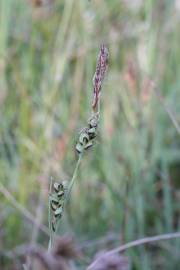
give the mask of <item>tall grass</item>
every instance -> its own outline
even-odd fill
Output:
[[[180,106],[178,101],[180,61],[179,43],[180,39],[178,1],[143,1],[140,7],[133,7],[129,1],[83,1],[49,1],[46,6],[37,7],[29,1],[17,0],[10,1],[0,0],[0,103],[1,107],[0,116],[0,181],[12,195],[24,208],[35,216],[39,194],[43,189],[43,204],[48,205],[48,182],[51,175],[56,179],[66,180],[71,177],[76,158],[75,150],[72,151],[77,140],[74,136],[89,116],[89,105],[92,99],[91,82],[94,71],[97,51],[101,42],[107,43],[111,55],[109,73],[102,99],[102,104],[99,141],[93,151],[88,153],[82,163],[82,167],[72,191],[70,204],[67,210],[67,214],[60,226],[59,233],[72,232],[81,243],[86,240],[97,239],[112,231],[116,231],[124,243],[142,237],[180,230],[179,213],[179,135],[165,108],[164,104],[172,111],[177,123]],[[0,221],[0,233],[1,251],[11,250],[22,243],[31,241],[32,226],[21,212],[17,211],[4,196],[1,189]],[[135,269],[177,269],[178,261],[177,253],[180,245],[179,240],[173,240],[152,248],[143,247],[128,251]],[[152,77],[160,91],[164,103],[161,103],[148,78]],[[38,241],[47,244],[49,238],[39,232]],[[86,252],[88,256],[96,251],[96,245]],[[47,225],[46,209],[43,214],[43,223]],[[2,258],[1,264],[6,269]]]

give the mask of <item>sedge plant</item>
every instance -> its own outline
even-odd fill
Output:
[[[69,198],[74,182],[76,178],[78,169],[82,159],[83,153],[94,145],[95,139],[97,135],[98,127],[100,116],[100,99],[102,84],[107,70],[108,64],[108,50],[105,45],[101,45],[99,54],[97,60],[96,68],[95,73],[93,79],[93,99],[91,107],[92,107],[92,111],[91,116],[87,122],[87,126],[82,129],[79,135],[78,141],[76,145],[76,151],[78,155],[78,159],[74,170],[72,178],[68,184],[65,180],[61,183],[55,182],[53,184],[52,178],[50,183],[49,204],[49,226],[50,234],[49,249],[52,247],[54,234],[57,234],[58,224],[62,216],[65,205]]]

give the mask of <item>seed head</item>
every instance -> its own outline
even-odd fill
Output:
[[[108,49],[104,46],[106,45],[101,45],[100,52],[98,56],[96,70],[93,79],[93,84],[94,88],[93,95],[93,99],[92,108],[95,113],[98,109],[99,102],[101,89],[103,80],[106,72],[107,71],[108,63]]]

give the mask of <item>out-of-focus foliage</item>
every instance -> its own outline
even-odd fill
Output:
[[[102,237],[111,232],[118,234],[114,246],[120,244],[119,237],[124,243],[141,237],[180,230],[179,208],[180,194],[180,153],[178,149],[180,144],[178,131],[173,122],[177,122],[180,109],[179,95],[180,81],[180,30],[180,0],[143,0],[108,0],[104,1],[94,0],[38,0],[0,0],[0,181],[1,185],[0,190],[0,253],[4,254],[0,260],[1,269],[8,267],[7,251],[17,248],[21,244],[31,242],[33,226],[3,192],[5,187],[21,206],[39,219],[44,224],[48,226],[48,184],[51,175],[57,181],[70,180],[76,161],[75,145],[78,137],[78,133],[91,114],[92,80],[100,44],[104,42],[109,50],[109,71],[102,90],[101,116],[100,127],[97,145],[84,156],[65,216],[59,229],[60,235],[65,232],[74,234],[79,243]],[[179,242],[174,240],[157,244],[156,247],[143,247],[127,252],[135,269],[177,269]],[[36,240],[46,247],[49,238],[40,231]],[[97,245],[92,246],[87,251],[88,261],[97,250]],[[150,76],[156,84],[160,93],[160,100],[150,81]],[[79,269],[84,269],[85,262],[79,265]]]

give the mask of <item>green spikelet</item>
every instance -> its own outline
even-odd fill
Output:
[[[65,197],[67,190],[67,184],[64,180],[62,183],[55,182],[53,185],[53,189],[51,194],[49,195],[50,201],[50,205],[52,213],[52,219],[51,223],[52,229],[55,233],[56,229],[58,220],[62,217],[62,215],[64,207]]]

